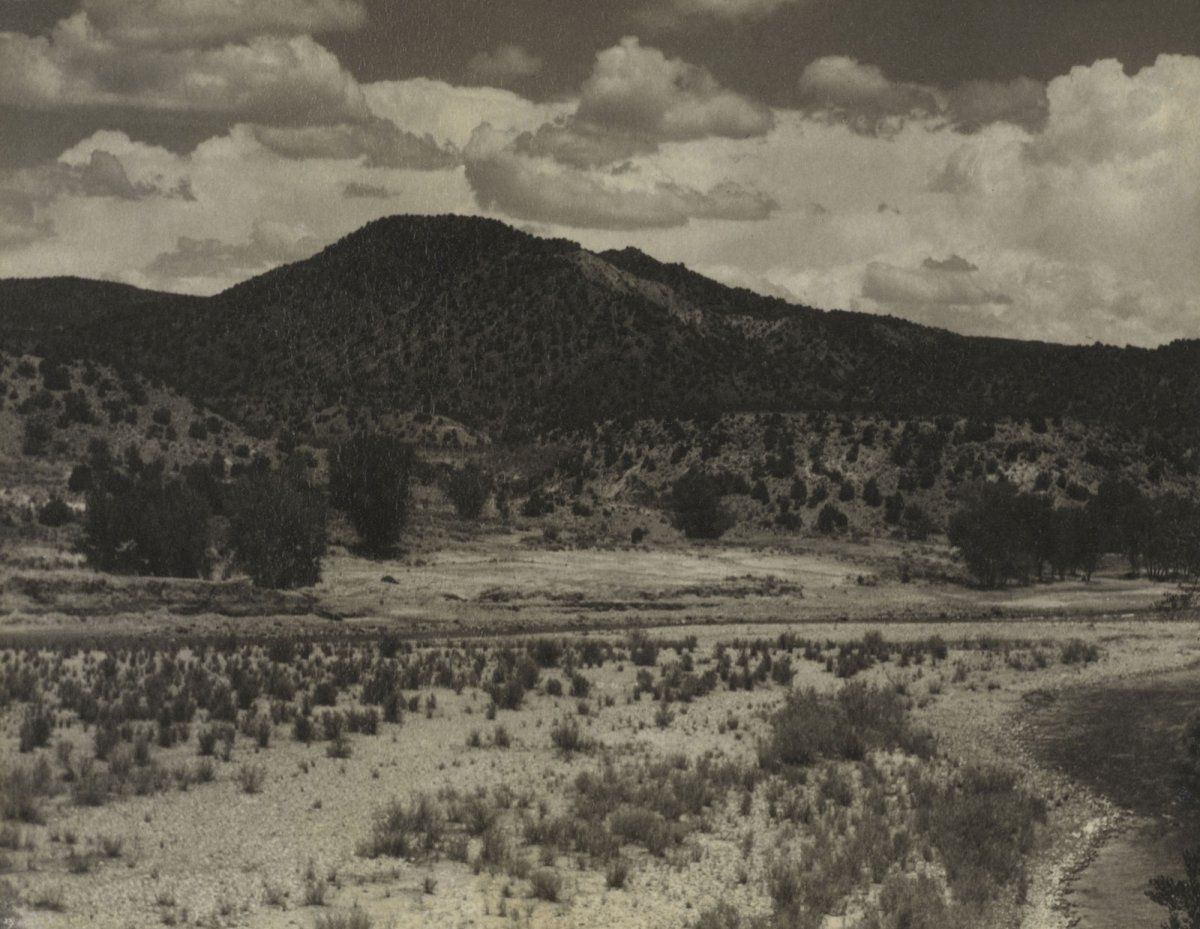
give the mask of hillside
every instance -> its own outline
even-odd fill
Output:
[[[1068,416],[1079,420],[1152,425],[1182,456],[1190,446],[1200,403],[1200,342],[1181,342],[1155,350],[1081,347],[964,337],[887,317],[815,310],[718,284],[677,265],[665,265],[633,249],[596,255],[566,241],[538,239],[491,220],[457,217],[393,217],[373,222],[306,261],[278,268],[206,300],[145,295],[114,300],[106,283],[91,301],[76,282],[45,298],[44,317],[73,323],[42,334],[68,354],[91,355],[142,371],[266,430],[284,423],[321,435],[323,421],[343,416],[370,418],[398,408],[441,413],[499,435],[524,436],[555,427],[580,427],[615,416],[695,416],[749,410],[838,409],[901,415]],[[25,281],[0,283],[0,327],[30,318],[8,295]]]
[[[568,241],[536,238],[491,220],[456,217],[391,217],[370,224],[305,261],[275,269],[212,298],[186,298],[79,280],[0,282],[0,343],[17,348],[34,342],[58,357],[76,359],[75,375],[101,362],[236,423],[250,435],[323,445],[363,425],[405,435],[446,460],[478,447],[526,493],[535,487],[585,515],[614,505],[658,506],[669,483],[692,465],[724,476],[741,525],[790,531],[810,528],[816,505],[828,499],[865,531],[917,533],[944,525],[961,483],[999,475],[1064,502],[1081,501],[1112,471],[1155,493],[1195,491],[1199,459],[1200,342],[1180,342],[1155,350],[1083,347],[965,337],[888,317],[820,311],[718,284],[679,265],[666,265],[634,249],[594,254]],[[501,446],[543,445],[535,467],[508,469]],[[35,401],[17,392],[12,403],[26,408]]]
[[[225,473],[249,463],[255,455],[273,453],[273,447],[249,437],[236,425],[168,389],[151,385],[135,374],[91,363],[55,364],[34,356],[0,353],[0,524],[32,519],[37,509],[54,496],[81,505],[84,488],[68,483],[76,466],[94,457],[99,443],[115,461],[128,468],[129,462],[161,462],[168,473],[176,473],[198,461],[210,466],[216,457]]]
[[[139,316],[151,317],[174,310],[195,310],[202,302],[202,298],[144,290],[116,282],[81,279],[76,277],[13,279],[0,282],[0,344],[11,351],[31,351],[52,338],[66,338],[73,330],[96,325],[100,320],[119,313],[132,324]]]

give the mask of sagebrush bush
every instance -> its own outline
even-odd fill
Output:
[[[998,887],[1012,882],[1022,873],[1025,855],[1032,849],[1036,825],[1045,819],[1045,803],[1020,787],[1014,772],[992,767],[970,767],[963,771],[956,781],[947,785],[924,784],[918,804],[921,814],[921,829],[927,833],[945,865],[950,884],[959,899],[969,903],[984,903],[994,895]]]
[[[446,819],[444,810],[433,798],[423,794],[410,803],[395,800],[379,812],[369,839],[359,848],[359,854],[365,857],[425,858],[436,854],[445,833]]]
[[[844,685],[836,694],[823,694],[812,688],[792,690],[772,717],[769,735],[759,746],[759,763],[765,770],[778,771],[809,765],[821,759],[860,760],[871,750],[899,748],[919,757],[930,757],[934,748],[932,735],[909,724],[904,698],[892,688],[877,688],[854,682]]]

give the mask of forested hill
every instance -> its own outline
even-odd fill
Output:
[[[1055,417],[1147,427],[1177,449],[1191,448],[1200,415],[1200,341],[1180,342],[1156,350],[1073,346],[966,337],[884,316],[820,311],[718,284],[679,265],[666,265],[633,249],[595,254],[567,241],[536,238],[490,219],[398,216],[375,221],[304,261],[276,269],[207,299],[148,293],[120,285],[76,280],[0,282],[0,339],[11,349],[37,342],[44,351],[104,361],[154,377],[241,420],[268,429],[287,423],[301,431],[336,412],[362,422],[398,409],[420,409],[450,416],[500,437],[522,437],[555,427],[579,427],[610,418],[687,417],[751,410],[832,409],[904,415]]]

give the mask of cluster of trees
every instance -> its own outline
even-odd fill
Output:
[[[1150,499],[1131,483],[1115,478],[1104,481],[1084,506],[1054,507],[1048,496],[1020,491],[1006,480],[978,485],[965,492],[963,505],[951,519],[948,529],[949,542],[958,547],[969,570],[983,587],[996,587],[1075,574],[1089,580],[1103,554],[1116,553],[1125,556],[1133,575],[1143,570],[1153,579],[1200,578],[1200,504],[1171,495]]]
[[[320,559],[326,549],[325,498],[308,483],[303,468],[291,463],[276,469],[261,459],[231,482],[224,481],[223,464],[201,462],[184,470],[181,477],[168,477],[160,462],[140,465],[127,459],[126,468],[118,468],[97,445],[85,472],[76,469],[75,478],[88,475],[82,546],[89,563],[102,571],[160,576],[207,577],[220,554],[213,525],[215,515],[228,519],[226,541],[231,559],[261,587],[291,587],[312,584],[319,578]]]
[[[219,455],[184,468],[179,476],[167,476],[161,462],[144,463],[134,449],[118,464],[104,442],[93,442],[87,460],[74,468],[68,485],[72,491],[87,493],[82,546],[90,564],[103,571],[161,576],[206,577],[222,554],[227,556],[260,587],[287,588],[310,585],[319,580],[321,559],[327,547],[327,507],[343,511],[356,532],[364,552],[375,556],[388,554],[402,538],[412,511],[411,485],[418,465],[411,447],[396,437],[361,433],[330,450],[327,489],[312,485],[304,461],[295,455],[277,468],[261,457],[230,478],[225,472],[225,460]],[[492,492],[493,480],[480,466],[471,463],[448,474],[446,491],[461,518],[478,519]],[[214,517],[223,520],[223,530],[214,526]]]

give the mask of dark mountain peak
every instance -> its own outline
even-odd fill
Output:
[[[431,215],[397,214],[372,221],[329,246],[320,255],[336,256],[343,253],[370,253],[393,257],[402,252],[449,257],[464,261],[479,253],[516,250],[544,254],[559,254],[579,251],[579,243],[559,238],[542,238],[490,218],[452,214]]]

